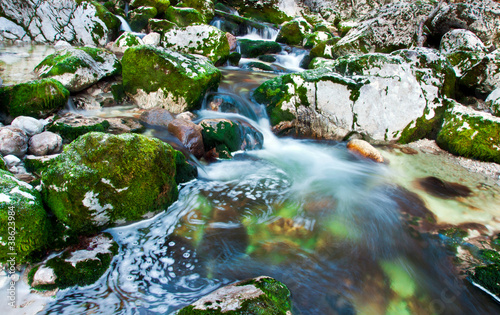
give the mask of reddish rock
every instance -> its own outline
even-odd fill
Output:
[[[178,139],[179,139],[186,148],[197,158],[201,158],[204,154],[204,147],[202,133],[202,127],[190,121],[183,119],[179,119],[172,120],[168,126],[168,131]]]
[[[174,118],[171,113],[167,110],[162,108],[153,108],[142,113],[139,119],[143,122],[147,124],[155,126],[168,127],[169,123],[174,120]]]
[[[237,47],[237,38],[233,35],[230,33],[226,33],[226,36],[228,40],[230,48],[230,51],[235,51]]]

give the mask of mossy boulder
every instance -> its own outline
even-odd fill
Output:
[[[260,56],[260,55],[278,53],[282,51],[281,46],[277,43],[272,41],[256,40],[244,39],[240,39],[239,41],[242,57],[249,58],[254,58]]]
[[[81,239],[79,244],[73,248],[66,249],[62,254],[50,259],[35,267],[31,270],[28,276],[28,280],[31,287],[37,290],[52,290],[57,288],[62,289],[76,285],[80,286],[84,286],[92,284],[98,280],[106,271],[109,267],[112,259],[118,252],[118,244],[115,242],[110,234],[105,233],[92,237]]]
[[[170,30],[178,27],[177,24],[165,19],[150,19],[149,22],[149,28],[151,32],[155,32],[160,34],[162,36],[168,31]]]
[[[239,124],[225,119],[206,119],[199,123],[203,128],[202,132],[203,142],[205,147],[205,151],[207,152],[215,148],[216,151],[221,158],[231,158],[231,152],[237,151],[241,149],[242,139],[242,133]]]
[[[219,10],[215,10],[215,16],[214,21],[219,21],[219,27],[222,31],[231,33],[236,36],[245,35],[247,34],[249,29],[254,29],[260,32],[265,30],[267,26],[250,19],[228,12],[221,11]]]
[[[66,105],[70,92],[58,81],[54,79],[40,79],[42,80],[32,81],[11,86],[0,86],[0,112],[4,115],[14,118],[20,116],[29,116],[37,118],[41,118],[46,116],[53,112],[62,108]]]
[[[124,32],[123,34],[119,36],[113,44],[111,48],[112,51],[116,53],[124,53],[124,51],[130,47],[138,46],[144,44],[142,39],[138,37],[130,32]]]
[[[131,6],[135,8],[144,7],[153,7],[157,10],[158,14],[162,14],[165,13],[170,6],[170,1],[168,0],[132,0],[130,3]]]
[[[148,24],[149,19],[155,18],[158,12],[156,8],[154,7],[143,6],[129,12],[129,22],[130,28],[134,31],[139,32],[145,28]]]
[[[97,232],[105,228],[116,224],[139,220],[166,208],[177,199],[177,188],[175,180],[176,170],[176,155],[181,154],[172,149],[169,145],[158,140],[135,134],[124,134],[117,136],[95,132],[84,134],[65,148],[63,153],[53,160],[42,176],[43,186],[42,195],[46,204],[53,212],[72,232],[84,234]]]
[[[259,314],[282,315],[291,314],[292,306],[290,296],[290,292],[284,284],[272,278],[265,276],[242,281],[223,287],[202,298],[190,305],[185,307],[177,312],[176,315],[207,314]]]
[[[436,142],[442,148],[454,154],[483,161],[500,163],[500,118],[491,115],[483,112],[479,112],[459,104],[455,103],[453,107],[446,111],[444,115],[444,122],[442,128],[437,137]]]
[[[165,14],[165,18],[170,21],[181,27],[189,26],[190,25],[204,22],[204,18],[202,14],[197,10],[193,8],[169,7]]]
[[[489,95],[486,99],[486,103],[489,108],[491,112],[494,116],[500,117],[500,88],[499,88],[497,89],[496,89],[491,93]]]
[[[259,21],[266,22],[274,24],[281,24],[292,19],[293,18],[289,16],[284,12],[279,9],[279,0],[245,0],[243,5],[239,8],[239,13],[245,17],[253,19]]]
[[[211,0],[184,0],[179,2],[176,7],[184,7],[193,8],[200,12],[203,18],[203,23],[209,23],[214,17],[214,2]]]
[[[494,90],[500,87],[500,50],[497,50],[487,55],[480,61],[475,64],[460,77],[459,84],[465,88],[474,89],[476,93],[485,97]]]
[[[322,43],[326,43],[326,41],[331,40],[330,44],[332,45],[336,43],[341,38],[337,37],[335,41],[335,36],[331,33],[327,31],[316,31],[314,32],[306,35],[305,38],[303,46],[306,48],[312,48]],[[316,49],[319,50],[319,48]]]
[[[215,64],[221,64],[226,61],[230,53],[230,49],[228,40],[226,34],[213,26],[207,25],[194,25],[176,29],[172,29],[164,34],[162,40],[163,47],[184,53],[202,55],[207,57]]]
[[[122,59],[123,71],[123,82],[126,93],[142,108],[164,107],[173,113],[179,113],[199,107],[206,92],[212,89],[217,89],[221,78],[221,73],[212,63],[204,59],[172,51],[168,49],[162,49],[145,46],[140,46],[127,49]]]
[[[290,45],[302,45],[307,34],[311,32],[313,28],[305,19],[301,18],[295,18],[294,20],[284,23],[281,28],[275,41],[282,43]]]
[[[4,170],[7,171],[8,169],[5,161],[3,157],[4,156],[0,156],[0,170]]]
[[[109,122],[106,120],[92,124],[80,123],[72,124],[68,124],[57,120],[52,123],[46,127],[46,130],[59,134],[63,139],[65,143],[69,143],[75,140],[80,136],[90,132],[106,132],[110,126]]]
[[[33,257],[37,257],[40,252],[46,248],[50,240],[50,223],[46,212],[45,212],[39,192],[32,186],[24,182],[18,180],[10,173],[6,171],[0,170],[0,263],[9,263],[14,260],[14,265],[31,261]]]
[[[321,41],[315,44],[311,50],[310,53],[311,58],[315,58],[319,57],[320,58],[335,59],[337,56],[334,52],[333,50],[336,44],[340,39],[340,37],[332,37],[334,38],[327,39],[323,41]]]
[[[46,57],[42,62],[35,67],[35,71],[41,78],[52,78],[60,82],[71,92],[76,92],[81,91],[106,77],[116,75],[121,73],[121,64],[114,54],[104,49],[88,47],[73,47],[75,48],[64,49]]]

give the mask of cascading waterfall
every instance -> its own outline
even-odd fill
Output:
[[[121,31],[128,32],[132,32],[132,30],[130,26],[126,20],[121,16],[117,15],[115,15],[120,21],[121,22],[120,29]]]

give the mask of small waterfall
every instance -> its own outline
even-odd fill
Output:
[[[240,36],[239,38],[255,40],[262,40],[275,41],[278,35],[279,31],[278,29],[273,28],[269,26],[265,26],[264,28],[260,29],[251,26],[247,26],[247,34],[243,36]]]
[[[128,23],[122,16],[116,15],[116,16],[121,22],[120,30],[127,32],[132,32],[132,30],[129,25]]]
[[[275,55],[276,60],[275,64],[279,65],[289,70],[299,72],[304,71],[304,69],[300,66],[302,61],[307,54],[306,50],[295,48],[293,48],[291,52],[282,51],[279,55]]]
[[[69,97],[67,102],[65,110],[68,112],[70,112],[74,113],[78,111],[74,103],[72,98],[70,97]]]
[[[213,19],[210,23],[210,25],[214,26],[219,29],[222,29],[222,20],[217,18]]]
[[[124,10],[125,16],[128,16],[129,8],[129,3],[127,2],[125,2],[125,8]]]

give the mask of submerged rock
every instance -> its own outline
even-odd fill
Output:
[[[68,100],[69,92],[60,82],[53,79],[43,79],[36,81],[32,81],[11,86],[4,86],[0,87],[0,111],[3,115],[7,115],[13,118],[20,116],[44,117],[53,112],[64,107]]]
[[[63,84],[70,92],[78,92],[92,85],[102,79],[109,76],[120,74],[121,70],[121,65],[115,55],[106,50],[97,48],[85,47],[76,47],[74,48],[61,50],[45,58],[35,69],[38,75],[43,78],[49,77],[57,80]]]
[[[15,155],[19,157],[23,157],[27,152],[28,138],[24,131],[20,129],[13,127],[10,126],[6,127],[0,127],[0,154],[4,155]]]
[[[80,137],[65,148],[64,152],[54,159],[43,175],[43,188],[42,193],[44,200],[60,221],[67,225],[75,233],[93,233],[116,224],[139,220],[164,209],[177,199],[177,185],[175,181],[176,169],[176,157],[179,153],[161,141],[134,134],[125,134],[117,136],[93,132]]]
[[[156,107],[165,108],[174,113],[179,113],[199,107],[207,90],[218,88],[221,77],[221,72],[207,60],[165,49],[154,48],[149,46],[139,46],[130,48],[126,51],[122,60],[123,68],[123,82],[125,90],[139,107],[147,109]]]
[[[68,287],[77,285],[82,286],[89,285],[97,281],[107,270],[113,257],[118,253],[118,244],[114,242],[111,235],[106,233],[87,238],[81,240],[77,248],[72,248],[65,250],[62,254],[50,259],[35,267],[31,270],[28,276],[28,280],[31,287],[38,290],[52,290],[56,288],[63,289]]]
[[[286,315],[291,314],[291,309],[290,292],[286,286],[280,282],[272,278],[266,276],[262,276],[256,278],[242,281],[223,287],[202,298],[190,305],[178,311],[176,314],[181,315],[200,313],[214,313],[257,314],[275,314]]]
[[[347,144],[347,149],[353,152],[355,152],[367,158],[379,163],[383,163],[384,159],[379,151],[366,141],[359,139],[352,139],[354,140],[350,140]]]
[[[17,180],[11,173],[1,170],[0,171],[0,262],[5,263],[11,260],[15,255],[14,264],[21,264],[31,260],[31,256],[35,255],[44,249],[48,245],[50,233],[50,224],[46,213],[43,207],[42,200],[39,192],[30,185],[24,182]],[[14,237],[12,233],[15,229],[16,233]]]

